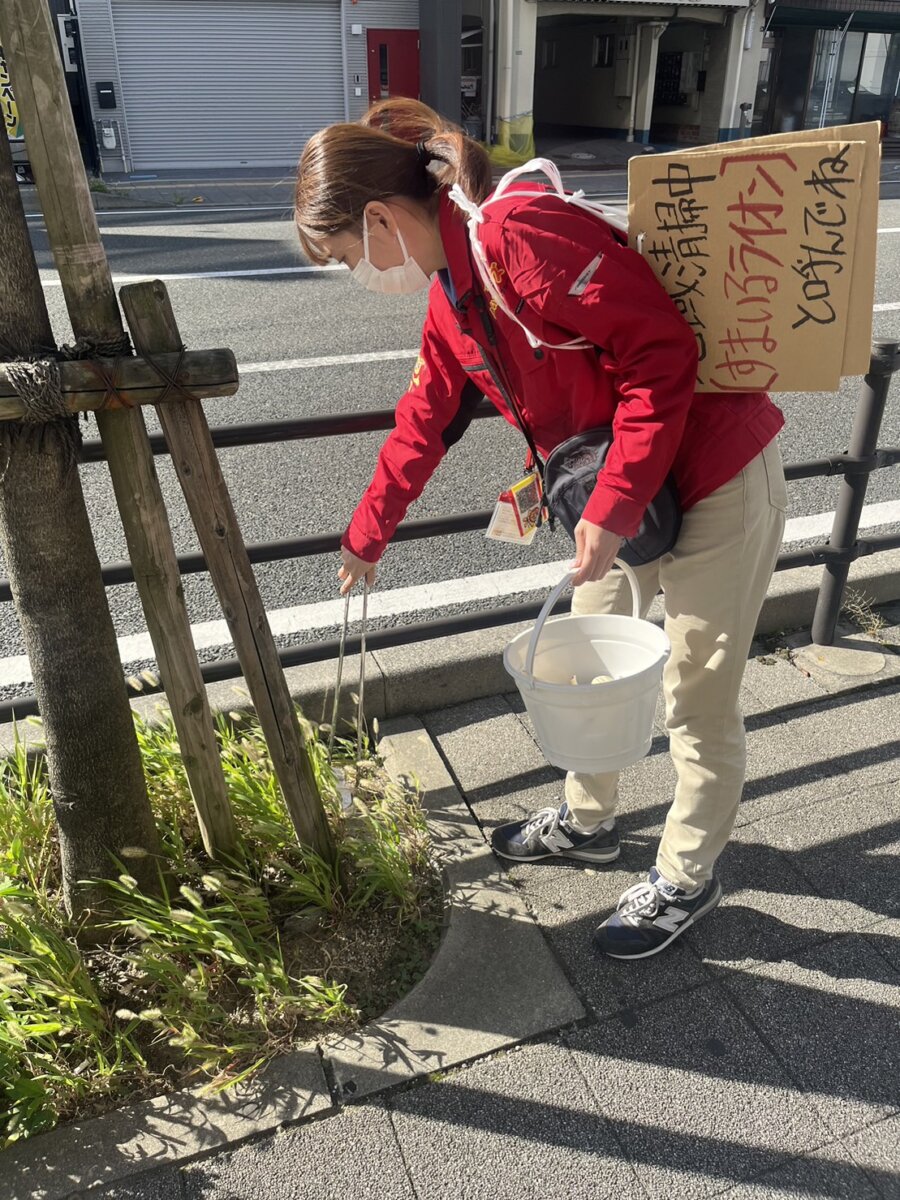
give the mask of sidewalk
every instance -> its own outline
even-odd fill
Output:
[[[109,174],[95,184],[94,201],[97,212],[141,208],[160,208],[243,207],[273,206],[291,212],[296,171],[286,168],[280,172],[259,169],[194,171],[164,170],[136,173],[132,176]],[[631,156],[652,151],[652,147],[606,138],[548,136],[537,140],[536,153],[555,160],[563,172],[583,174],[613,170],[624,171]],[[38,212],[40,207],[36,187],[23,185],[21,192],[27,212]],[[504,175],[504,168],[494,169],[495,180]]]
[[[333,1109],[322,1118],[182,1167],[153,1170],[89,1195],[104,1200],[517,1200],[557,1197],[675,1200],[723,1194],[742,1200],[807,1197],[900,1198],[900,621],[900,603],[881,608],[882,628],[847,634],[835,648],[812,648],[803,634],[776,648],[755,646],[743,688],[748,731],[748,780],[736,835],[719,863],[726,896],[723,905],[658,958],[627,964],[597,957],[590,946],[591,931],[623,889],[651,864],[674,781],[661,729],[648,758],[624,773],[621,790],[622,858],[610,867],[593,869],[554,862],[513,868],[508,875],[584,1008],[585,1018],[505,1052]],[[537,748],[517,697],[508,693],[422,715],[425,727],[486,837],[494,825],[554,801],[561,781]]]

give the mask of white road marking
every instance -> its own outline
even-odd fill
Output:
[[[369,597],[369,613],[371,617],[401,616],[454,605],[469,605],[476,601],[500,600],[515,595],[545,590],[557,583],[569,565],[569,559],[531,566],[373,593]],[[342,624],[344,601],[337,599],[270,611],[269,619],[273,634],[279,636],[304,631],[334,629]],[[789,520],[785,526],[784,546],[830,532],[834,513],[820,513]],[[192,629],[194,644],[198,649],[231,645],[228,627],[224,620],[195,624]],[[28,656],[20,655],[0,660],[0,687],[16,686],[33,682]],[[863,530],[900,521],[900,500],[864,506],[859,528]],[[118,638],[120,659],[125,663],[154,659],[149,633],[142,633]]]
[[[299,246],[296,234],[291,223],[269,219],[258,219],[250,222],[218,222],[214,221],[187,223],[147,222],[113,225],[102,224],[98,229],[102,237],[119,239],[120,245],[114,253],[121,253],[125,239],[133,239],[136,244],[130,248],[132,252],[141,251],[141,241],[155,237],[199,243],[205,241],[224,243],[230,241],[252,243],[255,248],[279,254],[291,265],[306,265],[299,257]],[[216,253],[226,263],[233,252],[224,248],[208,253]]]
[[[798,542],[811,538],[825,536],[831,532],[834,513],[820,513],[791,519],[786,522],[784,543]],[[900,521],[900,501],[889,501],[864,506],[860,523],[860,529],[867,529],[890,524]]]
[[[347,270],[342,264],[335,263],[318,266],[313,265],[292,267],[245,269],[238,270],[174,273],[113,274],[113,284],[122,285],[156,279],[167,282],[184,280],[245,277],[317,273]],[[41,270],[41,281],[44,287],[61,286],[61,280],[55,272]]]
[[[230,213],[264,211],[276,211],[291,212],[293,207],[291,203],[283,204],[244,206],[196,206],[191,204],[170,208],[156,208],[129,210],[98,210],[97,217],[105,221],[110,217],[140,215],[158,215],[191,213],[196,216],[212,212],[223,212]],[[43,212],[25,214],[27,219],[43,221]]]
[[[416,358],[418,349],[404,349],[315,357],[244,364],[239,364],[239,373],[243,375],[249,374],[287,370],[331,367],[373,362],[389,361]]]
[[[879,312],[900,310],[900,302],[891,302],[887,303],[877,304],[873,306],[873,312]]]

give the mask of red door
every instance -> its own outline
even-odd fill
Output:
[[[419,34],[417,30],[385,30],[367,29],[369,102],[374,102],[380,99],[400,96],[419,99]]]

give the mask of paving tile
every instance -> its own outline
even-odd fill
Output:
[[[532,738],[517,719],[504,698],[498,696],[425,715],[425,725],[447,761],[477,819],[487,831],[502,823],[519,819],[557,800],[562,786],[562,775],[548,764]]]
[[[807,1099],[793,1086],[780,1065],[720,987],[711,985],[634,1012],[626,1021],[617,1017],[567,1036],[578,1065],[650,1198],[687,1200],[720,1192],[826,1143],[830,1134]]]
[[[85,1200],[183,1200],[181,1173],[174,1169],[150,1171],[102,1188],[73,1194]]]
[[[491,852],[481,842],[479,853],[447,868],[451,891],[452,913],[434,964],[418,985],[383,1016],[361,1030],[325,1043],[324,1053],[342,1096],[358,1097],[463,1062],[582,1019],[586,1013],[518,894],[501,875]]]
[[[740,1185],[724,1194],[729,1200],[826,1200],[879,1200],[880,1195],[864,1171],[853,1160],[839,1142],[811,1155],[793,1159],[754,1180]]]
[[[157,1168],[164,1183],[162,1168],[271,1131],[288,1122],[298,1122],[331,1108],[331,1096],[317,1049],[310,1045],[277,1058],[257,1075],[224,1093],[210,1095],[199,1089],[163,1095],[99,1116],[65,1124],[3,1151],[0,1195],[31,1200],[61,1200],[77,1188],[105,1187],[115,1196],[115,1186],[127,1186],[141,1168]]]
[[[785,855],[757,838],[758,823],[736,830],[733,839],[718,860],[716,871],[724,890],[723,900],[716,910],[697,924],[687,935],[694,950],[707,965],[728,970],[743,969],[757,962],[795,957],[811,946],[847,931],[847,909],[844,903],[819,896]]]
[[[737,823],[742,824],[844,792],[847,786],[844,774],[851,762],[843,759],[836,766],[823,748],[821,738],[806,739],[807,721],[814,710],[804,709],[782,713],[761,706],[746,716],[747,742],[747,774]],[[676,774],[669,753],[668,737],[660,735],[655,737],[649,755],[621,772],[619,784],[619,815],[623,830],[640,830],[650,838],[658,838],[675,790]],[[534,734],[530,720],[516,700],[511,698],[510,705],[533,740]],[[462,754],[462,738],[456,752]],[[833,722],[838,723],[843,719],[836,715]],[[518,747],[518,740],[509,743]]]
[[[742,693],[742,709],[747,716],[762,712],[780,709],[788,705],[813,702],[820,699],[826,692],[809,674],[795,665],[785,653],[768,653],[761,647],[748,660],[744,675]]]
[[[860,929],[887,916],[900,916],[900,872],[897,868],[897,857],[900,852],[900,785],[894,783],[861,789],[808,807],[748,826],[740,836],[778,849],[808,882],[808,891],[844,905],[846,927]]]
[[[900,649],[900,601],[878,607],[876,613],[884,623],[874,636],[878,642]]]
[[[790,1076],[801,1087],[835,1136],[842,1137],[900,1108],[900,1040],[897,1036],[900,1001],[900,975],[862,937],[848,935],[812,948],[794,962],[768,963],[731,976],[725,986],[743,1012],[761,1031]]]
[[[614,909],[620,893],[643,875],[655,861],[656,847],[675,774],[661,739],[650,756],[624,773],[620,782],[619,824],[623,853],[616,863],[591,869],[564,859],[519,865],[504,864],[586,1004],[597,1016],[648,1002],[675,989],[697,986],[708,978],[690,951],[674,946],[665,968],[656,960],[644,964],[639,976],[631,966],[598,955],[592,944],[593,929]],[[547,767],[520,714],[514,712],[517,702],[494,698],[426,717],[431,733],[448,759],[469,801],[488,831],[496,824],[520,818],[558,798],[561,785],[559,774]],[[544,780],[537,786],[519,787],[522,777]]]
[[[889,962],[896,971],[900,972],[900,919],[891,918],[874,923],[859,935]]]
[[[449,918],[435,961],[420,983],[381,1017],[360,1031],[329,1040],[323,1050],[340,1095],[359,1098],[421,1075],[475,1058],[582,1019],[587,1014],[518,893],[483,840],[430,736],[416,719],[407,718],[386,723],[380,747],[388,771],[395,779],[413,775],[423,787],[432,840],[440,857],[448,890]]]
[[[552,1044],[537,1044],[473,1066],[438,1083],[400,1095],[391,1103],[394,1124],[418,1197],[429,1200],[545,1200],[549,1195],[590,1199],[644,1200],[642,1191],[565,1048]]]
[[[602,920],[613,910],[622,891],[640,878],[652,862],[653,849],[648,846],[640,871],[628,845],[616,863],[596,868],[551,861],[514,867],[510,874],[519,885],[534,916],[562,962],[568,976],[584,1002],[597,1017],[650,1003],[660,996],[709,982],[704,968],[682,937],[664,957],[647,959],[635,972],[635,964],[618,961],[598,953],[593,944],[593,933]]]
[[[819,737],[809,737],[810,726],[813,721],[820,731],[826,723],[838,724],[844,717],[834,715],[823,717],[823,710],[808,708],[752,715],[746,719],[747,753],[746,779],[736,824],[741,825],[775,814],[795,809],[847,791],[849,786],[845,775],[851,760],[841,756],[837,760]]]
[[[388,1115],[381,1105],[368,1104],[351,1107],[328,1120],[307,1124],[264,1141],[183,1169],[185,1200],[356,1200],[360,1197],[376,1197],[380,1200],[416,1200]]]
[[[900,687],[894,683],[840,698],[836,702],[794,712],[786,723],[801,730],[807,756],[820,765],[822,771],[841,781],[842,791],[900,779]]]
[[[877,1188],[880,1195],[887,1200],[900,1200],[900,1117],[894,1116],[867,1127],[845,1140],[843,1144],[853,1158],[866,1172]]]

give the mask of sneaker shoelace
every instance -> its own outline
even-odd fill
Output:
[[[525,824],[522,831],[524,839],[529,839],[533,834],[538,834],[542,837],[556,831],[561,823],[559,809],[549,807],[535,813]]]
[[[623,921],[633,924],[643,918],[651,919],[657,915],[663,897],[654,885],[648,881],[644,881],[630,887],[621,895],[617,907],[617,911]]]

